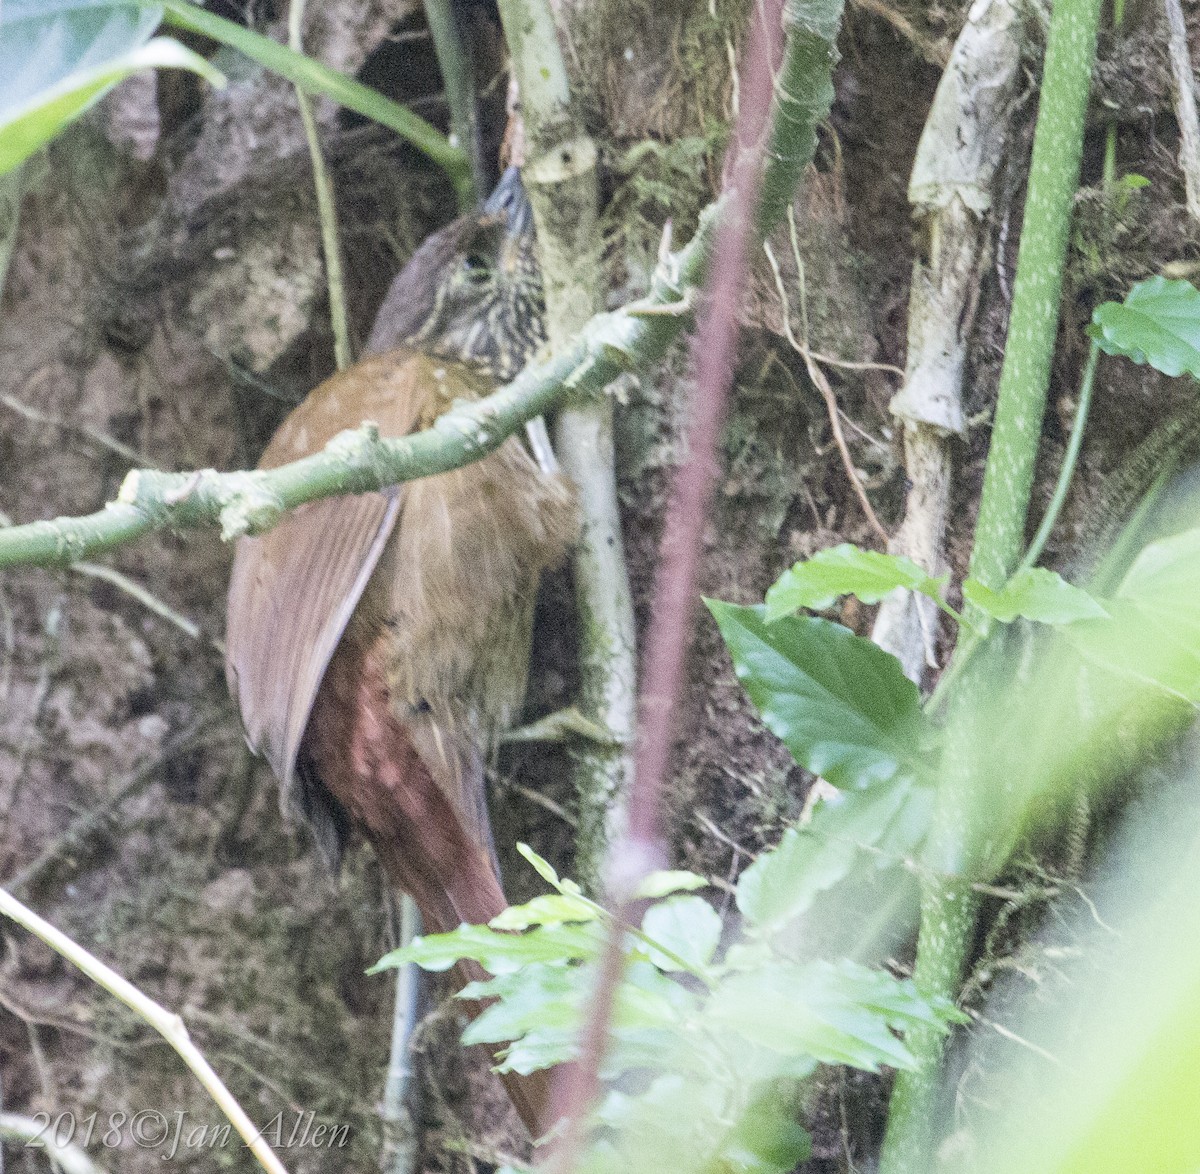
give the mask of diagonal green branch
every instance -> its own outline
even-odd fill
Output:
[[[92,515],[35,522],[0,530],[0,568],[18,565],[64,565],[123,544],[158,528],[188,529],[219,525],[225,540],[271,528],[287,509],[328,496],[373,491],[389,485],[458,468],[488,454],[531,419],[551,409],[567,392],[599,394],[620,373],[658,360],[690,318],[688,294],[701,278],[717,207],[707,209],[694,240],[657,270],[650,293],[642,300],[592,318],[569,347],[548,362],[529,367],[510,384],[482,400],[456,404],[428,430],[397,439],[382,438],[371,424],[341,433],[320,453],[269,471],[219,473],[215,470],[175,473],[144,469],[130,471],[116,500]]]

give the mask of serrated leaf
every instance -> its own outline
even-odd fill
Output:
[[[1156,276],[1133,286],[1123,303],[1107,302],[1095,308],[1089,332],[1106,353],[1124,356],[1139,364],[1145,363],[1172,377],[1186,372],[1200,379],[1200,292],[1187,281],[1172,281]]]
[[[534,1071],[554,1067],[576,1058],[578,1054],[578,1028],[564,1029],[542,1027],[531,1031],[499,1053],[501,1059],[493,1068],[498,1073],[514,1072],[525,1075]]]
[[[706,599],[733,658],[736,673],[769,728],[803,766],[840,788],[860,788],[920,774],[926,729],[915,685],[904,675],[897,660],[870,641],[858,637],[843,627],[818,618],[786,616],[768,625],[763,607],[743,607]]]
[[[692,896],[678,896],[651,906],[644,916],[642,926],[643,932],[654,942],[670,951],[694,969],[703,969],[711,960],[719,942],[722,928],[720,916],[703,898]],[[677,971],[682,969],[677,961],[653,947],[650,952],[651,961],[662,970]]]
[[[877,867],[896,862],[915,853],[926,832],[932,810],[932,790],[899,779],[888,786],[872,788],[863,792],[850,792],[817,805],[807,826],[788,829],[777,848],[760,856],[739,878],[736,893],[737,907],[758,930],[775,929],[805,912],[818,894],[839,882],[853,869],[865,849],[875,849],[872,858]]]
[[[460,998],[471,1000],[492,1000],[468,1026],[463,1035],[465,1044],[506,1042],[518,1039],[536,1028],[575,1030],[579,1019],[578,1009],[592,982],[581,968],[556,965],[528,965],[519,971],[468,984],[459,994]]]
[[[967,578],[962,585],[964,599],[1001,623],[1009,623],[1019,617],[1047,624],[1066,624],[1082,620],[1105,618],[1108,614],[1100,603],[1086,591],[1069,583],[1056,573],[1044,568],[1028,568],[1017,573],[998,591],[992,591],[977,579]]]
[[[766,597],[766,618],[770,623],[801,608],[820,610],[830,607],[841,595],[852,594],[865,603],[877,603],[898,587],[914,590],[940,601],[940,592],[949,577],[935,579],[908,558],[859,548],[851,544],[843,544],[822,551],[784,572],[768,591]]]
[[[708,883],[707,879],[693,872],[676,870],[661,870],[649,874],[638,886],[635,893],[635,899],[656,900],[682,890],[694,890],[707,887]]]
[[[595,904],[574,895],[553,894],[540,896],[520,906],[511,906],[488,923],[492,928],[500,930],[523,930],[535,925],[585,922],[594,920],[602,914]]]
[[[224,85],[224,77],[199,55],[168,37],[149,39],[163,17],[160,6],[87,0],[9,0],[0,9],[0,174],[9,171],[50,140],[121,80],[142,70],[154,68],[184,68],[204,76],[212,85]]]
[[[782,962],[751,972],[735,975],[723,984],[710,1003],[707,1016],[714,1024],[735,1030],[757,1045],[776,1051],[809,1055],[824,1063],[840,1063],[874,1072],[882,1065],[907,1068],[915,1066],[911,1054],[893,1031],[917,1024],[945,1030],[945,1016],[919,996],[912,984],[846,961],[835,966],[821,961],[804,966]]]
[[[449,933],[415,938],[409,945],[390,952],[367,972],[374,973],[411,962],[431,971],[444,971],[462,959],[473,959],[492,974],[504,974],[531,963],[561,962],[594,958],[604,942],[604,931],[594,923],[541,926],[524,933],[501,932],[486,926],[464,925]]]

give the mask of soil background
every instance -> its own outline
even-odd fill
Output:
[[[380,1116],[394,978],[363,973],[392,943],[377,866],[367,849],[352,850],[338,878],[326,870],[304,830],[283,822],[270,770],[249,756],[226,691],[219,648],[230,552],[213,533],[148,537],[101,560],[144,587],[158,611],[95,568],[5,572],[0,591],[0,882],[186,1020],[197,1042],[254,1118],[289,1137],[298,1119],[346,1127],[341,1144],[307,1141],[284,1155],[292,1172],[377,1169],[387,1140]],[[281,415],[333,368],[309,161],[290,87],[220,54],[233,84],[219,95],[182,75],[127,82],[27,168],[20,231],[0,310],[0,512],[13,522],[92,512],[114,497],[128,468],[251,467]],[[834,109],[796,204],[812,348],[874,369],[830,368],[855,462],[885,526],[899,521],[905,489],[898,437],[886,407],[904,363],[906,297],[914,249],[905,187],[920,131],[963,10],[862,0],[846,10]],[[601,155],[610,304],[619,304],[643,289],[667,218],[682,241],[718,185],[744,6],[731,0],[604,0],[561,7],[571,64]],[[106,1152],[102,1136],[119,1114],[158,1113],[193,1139],[171,1159],[181,1171],[257,1169],[240,1145],[211,1143],[220,1118],[173,1053],[148,1029],[26,934],[0,927],[0,1082],[4,1110],[93,1124],[96,1163],[129,1174],[162,1170],[162,1145],[137,1145],[123,1126]],[[1159,16],[1134,11],[1125,38],[1103,44],[1035,510],[1047,499],[1065,440],[1092,306],[1169,265],[1181,276],[1200,268],[1197,231],[1184,212]],[[745,300],[744,345],[704,571],[705,594],[750,603],[796,558],[844,540],[878,547],[849,489],[822,401],[783,334],[779,297],[764,265]],[[723,912],[737,874],[799,814],[810,781],[755,719],[708,619],[698,610],[686,707],[669,797],[676,862],[711,877]],[[390,134],[321,105],[319,118],[337,189],[356,338],[363,339],[391,275],[454,204],[445,180]],[[523,1146],[480,1058],[463,1061],[456,1047],[457,1013],[432,991],[417,1043],[423,1171],[489,1170]],[[969,436],[958,446],[950,554],[959,579],[967,554],[1007,318],[1038,68],[1034,60],[1008,152],[1009,193],[993,214],[994,257],[981,285],[968,381]],[[690,377],[683,345],[659,369],[616,386],[621,497],[639,616],[644,621],[666,491]],[[312,9],[307,50],[445,124],[445,105],[420,6],[405,0],[335,0]],[[1103,364],[1079,479],[1052,562],[1073,560],[1129,456],[1160,421],[1186,409],[1193,391],[1141,367]],[[511,850],[520,838],[572,874],[570,747],[505,753],[496,772],[494,819],[511,897],[532,896],[537,881]],[[813,1172],[858,1169],[876,1145],[885,1090],[878,1080],[835,1077],[817,1100]],[[529,717],[569,704],[575,680],[571,582],[566,571],[549,578],[539,612]],[[504,122],[502,55],[488,8],[465,6],[486,85],[484,143],[494,153]],[[1151,180],[1119,203],[1097,187],[1106,125],[1117,122],[1119,171]],[[260,1],[216,9],[278,35],[284,13]],[[798,268],[785,231],[773,241],[800,331]],[[44,1157],[8,1147],[10,1170],[44,1170]],[[829,613],[865,635],[871,609],[848,607]],[[192,635],[159,612],[194,622]]]

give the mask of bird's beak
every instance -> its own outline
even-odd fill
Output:
[[[521,252],[532,240],[534,228],[531,208],[522,183],[519,168],[509,167],[502,175],[496,187],[483,206],[483,218],[504,223],[504,241],[501,251],[502,264],[509,265],[515,264]]]

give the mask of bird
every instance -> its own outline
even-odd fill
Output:
[[[391,885],[415,898],[425,932],[447,932],[462,923],[486,923],[505,909],[486,801],[484,771],[499,735],[519,717],[527,681],[534,603],[541,574],[564,559],[579,529],[574,490],[543,443],[536,454],[514,435],[481,461],[374,493],[336,497],[302,505],[265,533],[240,538],[235,551],[227,603],[226,675],[251,748],[266,757],[279,781],[285,810],[309,823],[322,854],[335,868],[351,835],[369,840]],[[388,290],[361,360],[318,386],[284,419],[257,466],[267,470],[318,451],[339,432],[372,420],[386,438],[427,428],[457,400],[481,398],[513,378],[544,341],[544,309],[530,208],[516,167],[509,169],[483,207],[436,232],[415,253]],[[505,1080],[518,1111],[535,1137],[544,1121],[546,1081]],[[484,975],[474,964],[459,964],[459,985]]]

